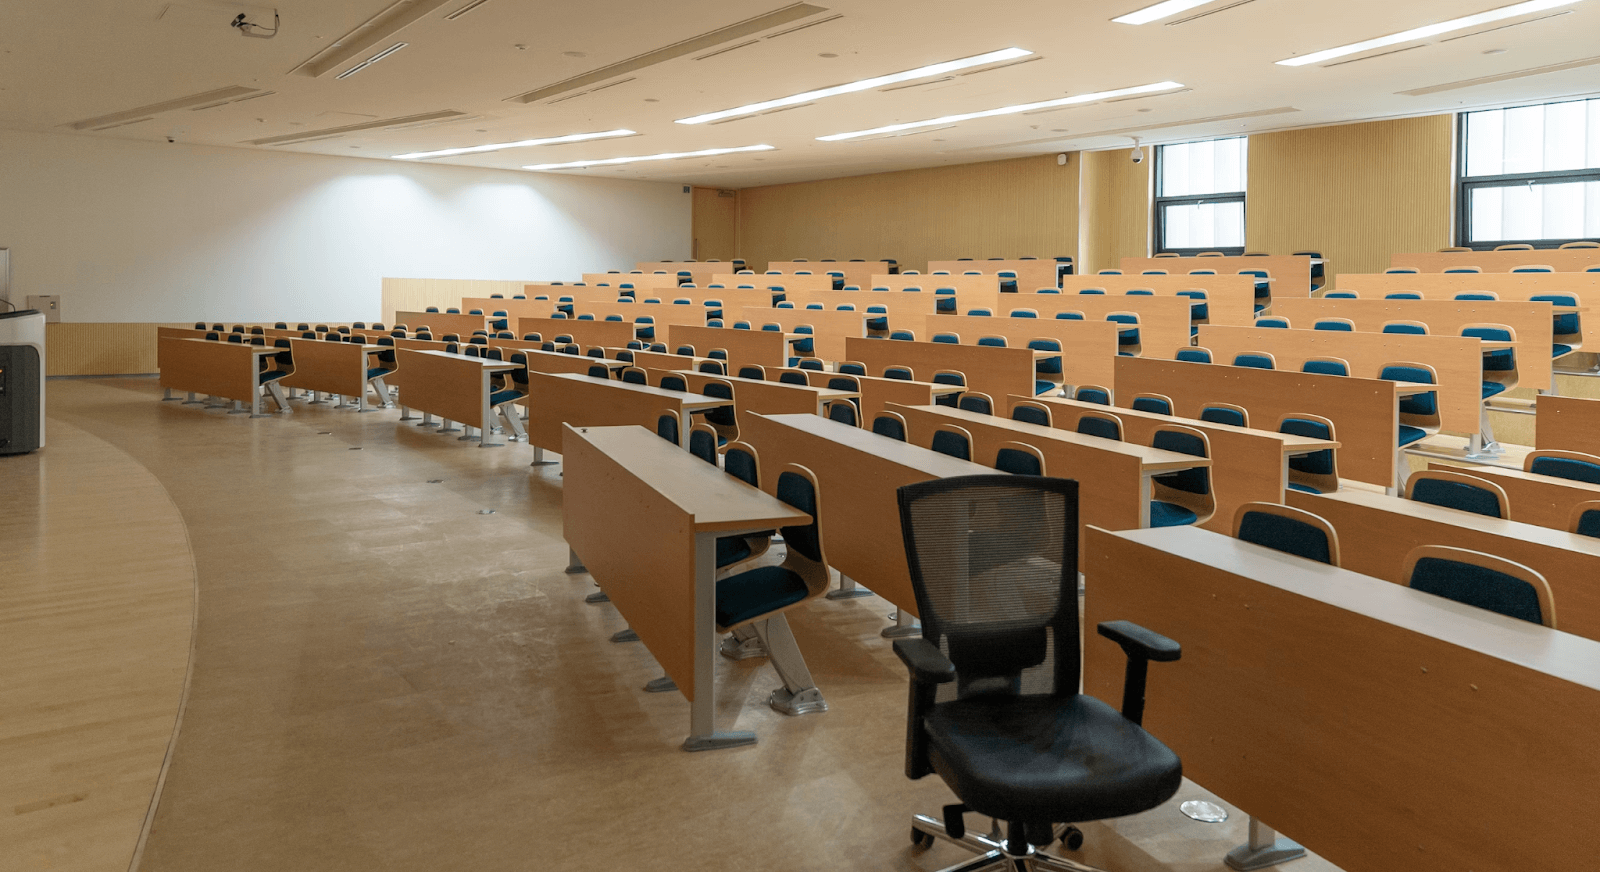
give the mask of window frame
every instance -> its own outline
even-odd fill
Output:
[[[1588,237],[1531,239],[1504,239],[1481,242],[1470,242],[1471,194],[1478,189],[1514,187],[1520,184],[1542,185],[1581,182],[1600,182],[1600,168],[1477,176],[1467,176],[1468,156],[1467,118],[1476,111],[1501,111],[1570,102],[1587,102],[1589,97],[1575,100],[1561,100],[1492,109],[1457,112],[1456,135],[1455,244],[1476,251],[1491,251],[1499,246],[1511,244],[1531,244],[1535,249],[1553,250],[1568,242],[1586,241]]]
[[[1183,257],[1192,257],[1204,252],[1217,251],[1226,256],[1243,256],[1247,246],[1224,247],[1174,248],[1165,245],[1165,206],[1200,205],[1236,202],[1240,204],[1242,221],[1241,232],[1246,231],[1248,219],[1246,198],[1249,191],[1214,193],[1200,195],[1164,196],[1160,193],[1165,149],[1168,145],[1181,146],[1202,142],[1219,141],[1229,139],[1242,139],[1248,142],[1249,136],[1224,136],[1154,146],[1152,191],[1153,247],[1156,254],[1176,254]]]

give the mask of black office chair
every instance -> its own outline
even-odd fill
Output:
[[[1078,487],[1075,481],[1028,476],[986,475],[931,480],[899,488],[898,499],[907,558],[922,625],[922,637],[895,640],[894,649],[911,673],[905,772],[913,780],[937,772],[960,802],[946,808],[944,822],[920,814],[913,819],[912,841],[924,847],[940,836],[986,853],[959,869],[1083,869],[1035,851],[1058,838],[1055,826],[1125,816],[1155,808],[1177,793],[1183,771],[1177,755],[1141,728],[1148,661],[1176,661],[1182,652],[1177,642],[1126,621],[1100,623],[1097,632],[1118,643],[1129,658],[1121,712],[1080,692],[1079,605],[1077,591]],[[1005,822],[1005,836],[998,840],[966,832],[963,817],[967,810]],[[1066,839],[1082,837],[1069,826]]]

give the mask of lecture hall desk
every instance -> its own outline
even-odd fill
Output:
[[[844,273],[846,285],[854,285],[866,289],[874,275],[889,274],[891,265],[886,261],[775,261],[767,264],[767,270],[790,275],[804,271],[825,276],[830,270]],[[763,270],[755,270],[759,275]]]
[[[1357,292],[1363,299],[1378,299],[1392,293],[1414,292],[1429,300],[1453,300],[1457,294],[1475,292],[1494,292],[1502,301],[1525,301],[1534,295],[1561,294],[1573,296],[1577,302],[1577,307],[1555,306],[1553,314],[1600,312],[1600,272],[1516,273],[1489,273],[1348,274],[1337,276],[1338,287],[1330,285],[1324,291]],[[1580,318],[1584,342],[1592,349],[1600,346],[1600,315]]]
[[[394,323],[406,324],[410,331],[415,332],[427,327],[433,335],[456,334],[464,338],[472,335],[474,331],[487,329],[487,316],[477,315],[407,311],[396,311]]]
[[[1224,533],[1231,532],[1233,520],[1239,506],[1249,502],[1282,503],[1287,489],[1289,460],[1293,457],[1339,447],[1339,442],[1274,432],[1266,429],[1241,428],[1123,408],[1114,408],[1062,398],[1030,398],[1050,407],[1052,427],[1075,433],[1078,420],[1087,411],[1115,414],[1122,422],[1124,439],[1131,443],[1149,445],[1157,428],[1164,425],[1176,425],[1196,429],[1207,435],[1211,451],[1212,484],[1217,506],[1216,515],[1200,526]],[[1013,396],[1008,398],[1008,409],[1029,398]]]
[[[1475,266],[1488,273],[1507,273],[1516,268],[1528,265],[1547,265],[1557,272],[1577,273],[1586,271],[1593,266],[1600,266],[1600,249],[1543,249],[1531,250],[1405,253],[1391,254],[1391,267],[1414,267],[1425,273],[1443,273],[1446,269]]]
[[[1288,493],[1287,505],[1321,516],[1333,526],[1341,541],[1341,565],[1346,569],[1404,585],[1404,559],[1412,549],[1421,545],[1442,545],[1484,552],[1528,566],[1543,575],[1550,585],[1558,621],[1558,629],[1600,641],[1600,540],[1543,526],[1483,516],[1356,489],[1349,489],[1333,494]]]
[[[1052,259],[1034,259],[1036,260],[928,261],[926,272],[930,274],[942,270],[957,276],[975,270],[985,274],[998,276],[1000,271],[1010,271],[1016,274],[1018,292],[1027,293],[1042,288],[1058,286],[1057,263]]]
[[[285,387],[326,393],[338,396],[358,398],[357,407],[362,412],[376,410],[367,403],[368,386],[366,376],[369,365],[369,355],[385,350],[382,346],[365,344],[289,338],[294,366],[293,373],[280,380],[279,384]],[[385,396],[381,401],[386,406],[389,401]]]
[[[754,733],[715,730],[716,597],[716,538],[808,522],[810,516],[670,445],[649,430],[634,426],[563,427],[559,447],[564,459],[563,531],[569,546],[690,703],[690,730],[682,748],[691,752],[754,744]],[[775,483],[780,468],[769,461],[767,469]],[[621,517],[634,519],[633,523],[618,524]]]
[[[1078,480],[1080,517],[1084,524],[1104,525],[1115,530],[1149,526],[1152,478],[1160,474],[1213,466],[1210,459],[1123,442],[938,405],[911,407],[891,405],[888,409],[904,415],[910,443],[929,448],[936,427],[943,424],[961,427],[971,433],[973,459],[991,468],[1001,444],[1013,440],[1037,447],[1044,456],[1046,476]]]
[[[1174,296],[1181,290],[1201,290],[1206,292],[1205,323],[1250,326],[1254,320],[1254,277],[1223,274],[1215,275],[1087,275],[1062,277],[1062,296],[1081,296],[1084,289],[1099,289],[1105,291],[1107,296],[1118,297],[1129,296],[1128,291],[1135,289],[1152,290],[1154,296]],[[1192,307],[1200,304],[1191,301]]]
[[[810,414],[766,416],[752,413],[741,420],[740,439],[754,447],[758,453],[763,491],[775,492],[778,469],[790,462],[810,469],[818,478],[821,531],[831,568],[864,585],[900,609],[915,616],[917,608],[903,549],[896,490],[903,485],[939,478],[991,474],[995,470]]]
[[[681,370],[646,369],[649,382],[659,387],[662,377],[672,375],[683,378],[690,394],[703,394],[704,385],[713,382],[725,383],[733,389],[736,419],[742,423],[748,413],[755,412],[767,415],[794,414],[824,414],[824,406],[833,401],[860,399],[861,392],[829,388],[825,386],[797,385],[781,383],[774,380],[758,380]]]
[[[658,417],[664,411],[677,412],[680,422],[680,444],[687,447],[692,412],[724,405],[725,401],[693,394],[570,373],[543,373],[530,371],[527,404],[530,413],[527,428],[529,441],[535,448],[535,463],[542,462],[544,450],[560,451],[564,424],[581,427],[642,426],[654,434]]]
[[[518,366],[508,361],[497,361],[438,351],[396,347],[397,375],[404,374],[400,386],[400,401],[403,407],[416,410],[479,429],[480,448],[504,444],[493,439],[494,412],[490,405],[492,374],[512,371]]]
[[[1159,269],[1174,273],[1187,273],[1195,269],[1214,269],[1220,274],[1236,274],[1243,269],[1259,269],[1267,271],[1272,281],[1271,288],[1271,299],[1309,296],[1311,289],[1312,260],[1309,256],[1276,255],[1268,256],[1179,257],[1172,258],[1140,257],[1122,257],[1120,266],[1126,274],[1136,274],[1148,269]]]
[[[899,380],[873,376],[849,376],[859,385],[863,427],[870,429],[875,417],[892,403],[911,406],[931,405],[941,397],[963,393],[964,387],[920,381]],[[786,368],[766,371],[770,380],[778,380],[783,372],[798,372],[805,376],[813,387],[825,387],[840,373]]]
[[[1509,515],[1512,520],[1557,530],[1566,530],[1571,513],[1578,503],[1600,500],[1600,485],[1511,469],[1485,465],[1465,467],[1433,461],[1428,468],[1466,474],[1491,481],[1505,490],[1509,503]]]
[[[1600,400],[1541,395],[1536,400],[1535,447],[1542,450],[1553,449],[1600,454]]]
[[[919,380],[931,381],[940,370],[956,370],[964,374],[967,389],[984,393],[998,403],[1000,398],[1012,394],[1026,395],[1034,393],[1036,356],[1032,349],[889,340],[847,338],[846,343],[847,359],[862,363],[870,374],[881,375],[888,366],[909,366]]]
[[[920,337],[930,336],[926,324],[936,313],[936,297],[930,293],[876,292],[862,291],[805,291],[788,293],[786,299],[802,309],[806,304],[817,303],[824,305],[826,311],[836,311],[841,306],[850,305],[866,317],[887,317],[889,330],[910,330]],[[867,310],[873,306],[883,306],[886,313],[872,313]]]
[[[1600,643],[1596,642],[1194,528],[1088,532],[1084,626],[1126,619],[1180,642],[1182,659],[1152,666],[1144,726],[1182,757],[1185,776],[1345,870],[1521,872],[1594,868],[1595,828],[1592,797],[1600,776],[1593,731],[1600,720]],[[1126,658],[1116,644],[1089,633],[1085,638],[1085,692],[1104,700],[1120,699]]]
[[[233,400],[235,412],[241,412],[243,402],[249,402],[251,417],[262,417],[259,374],[261,357],[281,351],[275,347],[196,338],[163,337],[158,340],[158,361],[159,383],[162,388],[191,394],[198,393]]]

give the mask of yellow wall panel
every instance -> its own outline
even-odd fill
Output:
[[[1149,256],[1151,171],[1154,162],[1153,149],[1146,149],[1144,160],[1136,165],[1130,158],[1130,149],[1110,150],[1083,154],[1082,243],[1083,256],[1077,270],[1078,274],[1089,274],[1101,269],[1119,267],[1122,257],[1142,257]]]
[[[1059,166],[1054,154],[1033,157],[744,189],[739,193],[738,253],[757,271],[772,261],[830,258],[897,259],[903,268],[925,270],[928,260],[971,258],[1075,255],[1078,241],[1078,155],[1070,154],[1066,166]]]
[[[692,205],[693,257],[698,260],[731,260],[737,256],[737,233],[739,193],[731,190],[712,188],[694,187]]]
[[[460,307],[463,297],[487,298],[494,294],[501,294],[507,298],[523,293],[526,282],[520,281],[454,279],[418,279],[385,277],[382,281],[381,300],[382,323],[394,324],[396,311],[425,311],[427,306],[436,306],[442,311],[452,307]]]
[[[1300,250],[1320,250],[1329,261],[1329,273],[1379,273],[1389,266],[1389,255],[1396,252],[1433,251],[1451,244],[1453,115],[1440,115],[1259,134],[1250,137],[1247,203],[1247,249],[1283,255]]]
[[[46,325],[46,375],[53,376],[143,374],[156,372],[157,328],[161,326],[193,326],[146,323],[54,323]]]

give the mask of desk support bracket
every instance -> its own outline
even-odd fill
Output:
[[[693,752],[756,744],[756,737],[752,731],[715,731],[715,671],[716,645],[715,611],[716,599],[716,532],[695,533],[694,639],[693,660],[694,689],[691,704],[690,734],[682,745],[684,750]]]
[[[854,580],[840,572],[840,583],[838,588],[829,592],[825,595],[827,599],[834,600],[865,597],[873,595],[872,591],[858,586]]]
[[[582,561],[576,553],[569,546],[569,561],[565,571],[568,574],[576,574],[583,573],[587,571]]]
[[[1278,838],[1274,830],[1263,824],[1252,815],[1249,822],[1249,840],[1247,844],[1236,847],[1225,856],[1225,863],[1229,868],[1243,872],[1262,869],[1305,856],[1306,850],[1293,840]]]
[[[921,634],[921,626],[919,621],[903,608],[898,608],[893,616],[896,623],[892,626],[884,628],[879,635],[884,638],[900,638],[917,636]]]

